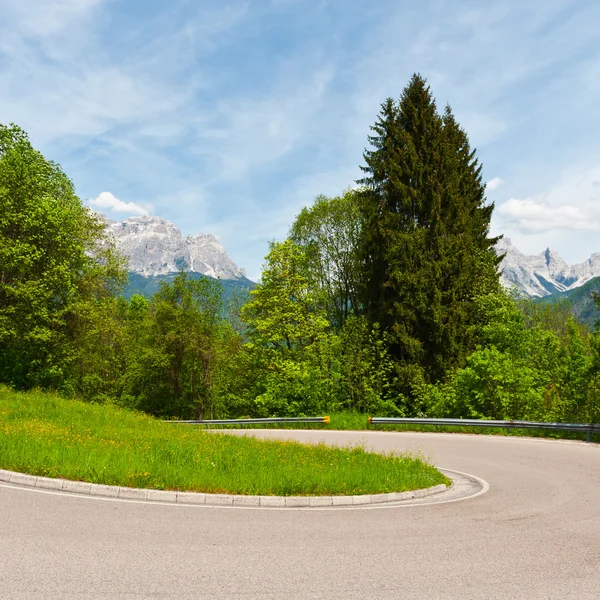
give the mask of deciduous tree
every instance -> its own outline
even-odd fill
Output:
[[[76,357],[78,331],[81,320],[78,313],[84,306],[113,296],[122,284],[125,276],[122,263],[109,240],[104,237],[104,223],[82,204],[76,194],[72,183],[57,164],[47,160],[31,144],[26,133],[17,127],[0,125],[0,380],[22,387],[35,385],[61,387],[68,376],[69,366]]]
[[[331,198],[321,195],[316,198],[312,206],[303,208],[295,220],[290,230],[290,239],[303,248],[307,258],[307,275],[330,319],[336,330],[340,329],[350,314],[358,315],[360,311],[358,294],[360,272],[359,263],[359,245],[361,225],[361,215],[356,190],[347,190],[343,195]]]

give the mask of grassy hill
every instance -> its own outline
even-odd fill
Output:
[[[112,405],[90,404],[38,391],[22,393],[0,386],[0,468],[35,475],[121,486],[219,493],[268,495],[347,495],[413,490],[451,482],[431,465],[418,457],[396,454],[385,455],[368,452],[362,447],[350,449],[285,441],[265,440],[207,432],[192,425],[162,422],[149,416],[129,411]]]

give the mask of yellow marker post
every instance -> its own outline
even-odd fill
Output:
[[[368,424],[371,425],[372,423],[372,417],[370,416],[368,416]]]
[[[323,419],[323,423],[330,423],[330,416],[324,416]]]

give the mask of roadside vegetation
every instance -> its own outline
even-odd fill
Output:
[[[347,449],[291,442],[263,440],[205,432],[194,427],[163,423],[149,416],[110,405],[100,405],[65,399],[55,394],[39,392],[13,392],[4,387],[0,391],[0,468],[37,475],[121,486],[219,493],[270,495],[347,495],[392,492],[425,488],[450,481],[422,458],[406,455],[382,455],[369,452],[362,447]]]
[[[260,282],[247,299],[233,295],[225,311],[219,281],[178,274],[151,297],[122,297],[127,277],[125,263],[106,236],[102,219],[84,207],[62,169],[33,149],[25,132],[14,126],[0,126],[0,382],[16,390],[42,389],[91,403],[131,409],[162,418],[192,419],[353,414],[379,416],[440,417],[600,423],[600,332],[575,320],[565,303],[538,304],[506,291],[499,284],[499,258],[492,250],[498,238],[488,235],[494,204],[487,202],[481,164],[449,106],[440,112],[425,79],[414,74],[398,100],[386,99],[371,130],[358,186],[335,197],[319,196],[295,216],[286,239],[270,244]]]

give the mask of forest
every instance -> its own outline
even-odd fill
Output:
[[[316,415],[345,410],[380,416],[452,417],[600,423],[600,332],[576,320],[564,303],[538,304],[500,286],[495,239],[488,232],[494,206],[486,200],[481,163],[448,105],[440,112],[426,80],[415,74],[397,100],[386,99],[371,129],[361,168],[365,177],[336,197],[317,196],[291,223],[287,239],[270,244],[258,286],[247,298],[236,294],[224,304],[219,280],[193,279],[183,271],[149,298],[122,296],[127,280],[126,262],[105,234],[103,220],[83,205],[66,173],[32,146],[26,133],[15,125],[0,125],[0,382],[18,390],[38,388],[97,403],[109,403],[166,418],[219,418]]]

